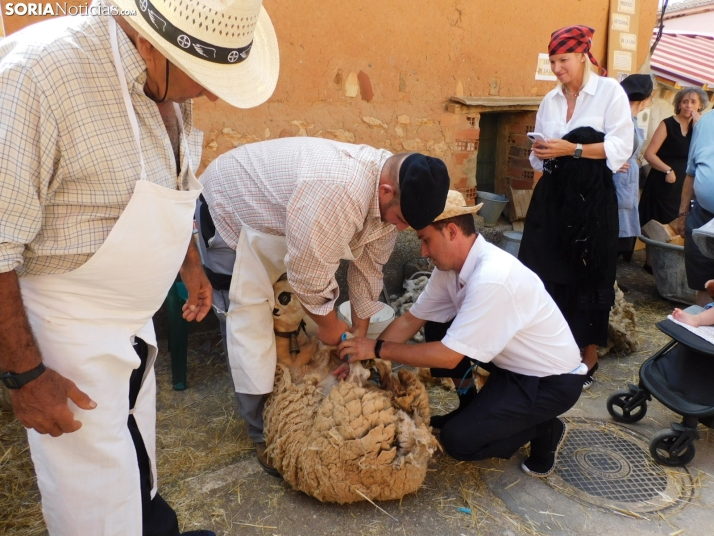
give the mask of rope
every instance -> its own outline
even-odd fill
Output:
[[[461,395],[465,395],[468,390],[474,387],[475,381],[472,373],[470,383],[465,387],[461,387],[456,390],[457,394]],[[480,363],[477,361],[472,364],[472,365],[466,372],[463,376],[460,383],[462,384],[468,375],[472,372],[475,367],[477,370]]]

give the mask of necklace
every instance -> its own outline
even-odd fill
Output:
[[[563,90],[567,97],[567,95],[569,95],[575,98],[576,98],[579,96],[580,92],[570,92],[565,85],[564,87],[563,85]]]

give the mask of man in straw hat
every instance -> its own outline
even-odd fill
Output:
[[[450,191],[444,212],[417,234],[422,243],[422,255],[432,259],[436,267],[424,291],[410,310],[390,324],[377,341],[364,338],[349,339],[339,345],[341,357],[350,361],[380,358],[417,367],[432,367],[432,376],[453,378],[458,388],[460,403],[459,408],[445,416],[432,417],[432,427],[441,429],[441,442],[446,452],[456,459],[473,461],[495,457],[509,459],[521,446],[531,442],[530,456],[522,465],[523,471],[536,476],[546,476],[553,470],[557,451],[565,436],[565,423],[556,417],[575,405],[582,389],[582,376],[587,370],[581,365],[579,350],[562,315],[537,276],[509,254],[490,244],[475,231],[473,215],[480,207],[467,207],[460,192]],[[484,387],[477,394],[472,385],[472,360],[491,373]],[[404,344],[424,326],[427,343],[418,345]],[[344,365],[335,373],[344,374]]]
[[[203,96],[245,108],[265,102],[275,87],[278,70],[277,39],[260,0],[187,2],[163,0],[114,0],[113,5],[95,1],[88,16],[60,18],[33,25],[0,43],[0,369],[3,383],[10,388],[15,415],[26,427],[49,533],[53,536],[127,536],[180,534],[176,515],[157,493],[155,454],[155,336],[151,320],[179,271],[190,293],[184,318],[201,320],[210,309],[211,292],[195,245],[191,247],[192,221],[200,186],[193,174],[200,160],[202,134],[193,127],[191,99]]]
[[[409,226],[420,230],[443,210],[449,186],[448,172],[442,160],[414,153],[396,154],[363,145],[354,145],[316,138],[296,137],[245,145],[216,158],[201,177],[204,190],[196,213],[206,270],[214,288],[214,307],[225,315],[222,328],[240,414],[247,421],[249,435],[255,443],[259,462],[272,475],[279,476],[266,459],[262,413],[267,394],[273,390],[276,362],[275,335],[273,331],[274,284],[284,272],[306,312],[318,325],[318,339],[335,346],[349,327],[337,317],[334,306],[340,292],[335,277],[341,260],[349,260],[348,279],[354,334],[365,335],[372,315],[379,311],[378,299],[382,288],[382,268],[394,248],[397,231]]]

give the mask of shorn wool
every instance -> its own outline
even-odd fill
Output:
[[[428,463],[438,444],[429,429],[429,403],[425,388],[414,373],[403,369],[394,376],[389,362],[376,361],[379,380],[359,363],[350,365],[350,373],[346,380],[338,382],[331,372],[341,363],[332,347],[324,345],[300,330],[304,311],[285,280],[276,282],[274,318],[278,359],[274,389],[266,404],[264,413],[266,441],[269,459],[292,487],[325,502],[350,503],[365,500],[394,500],[419,489],[425,478]]]

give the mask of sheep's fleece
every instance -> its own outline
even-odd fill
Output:
[[[381,388],[366,379],[370,374],[358,363],[351,365],[350,377],[338,383],[330,373],[335,365],[334,355],[330,357],[331,348],[318,343],[312,362],[298,367],[285,366],[279,353],[274,389],[264,409],[265,433],[269,459],[292,487],[325,502],[350,503],[365,500],[394,500],[419,489],[426,475],[428,463],[437,445],[429,427],[429,403],[425,388],[413,372],[400,370],[395,378],[388,362],[377,361]],[[275,314],[280,306],[277,300]]]

